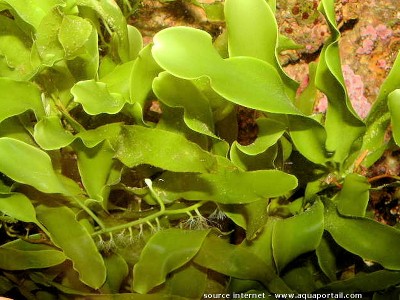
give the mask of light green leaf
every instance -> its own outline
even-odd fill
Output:
[[[192,82],[180,79],[171,75],[166,72],[162,72],[153,82],[153,90],[156,95],[162,102],[171,107],[183,107],[185,112],[184,121],[189,128],[195,131],[209,136],[215,138],[217,138],[214,133],[214,128],[213,117],[210,105],[207,99],[196,87]]]
[[[339,212],[344,215],[353,216],[357,216],[364,217],[369,200],[369,193],[370,185],[365,177],[358,174],[353,173],[347,175],[344,180],[342,189],[340,191],[334,199],[336,203]]]
[[[127,166],[132,167],[144,164],[148,164],[168,170],[176,172],[210,172],[215,167],[216,161],[213,155],[203,150],[196,144],[190,142],[178,134],[163,130],[147,128],[133,125],[134,126],[123,126],[121,133],[121,139],[117,149],[116,157]]]
[[[67,15],[63,17],[60,28],[58,34],[58,38],[60,42],[63,47],[67,58],[72,58],[81,53],[85,45],[88,41],[92,32],[92,26],[90,22],[78,16]]]
[[[379,263],[385,268],[393,270],[400,270],[400,231],[394,228],[377,222],[371,219],[363,217],[351,217],[343,216],[338,213],[335,205],[329,200],[325,200],[325,228],[332,236],[335,241],[342,247],[348,251],[360,256],[361,258],[373,261]]]
[[[391,121],[392,127],[393,137],[397,145],[400,145],[400,89],[396,89],[395,91],[391,92],[388,96],[388,105],[391,116]]]
[[[200,299],[204,294],[206,290],[207,278],[207,270],[201,269],[196,265],[190,263],[184,267],[174,272],[170,279],[168,279],[166,283],[170,294],[172,295],[176,295],[192,299]]]
[[[32,43],[31,39],[18,27],[15,21],[2,15],[0,17],[0,76],[19,80],[23,80],[29,78],[33,72],[33,68],[30,59]]]
[[[113,158],[115,153],[108,141],[104,141],[92,148],[88,148],[78,141],[73,144],[73,147],[77,155],[79,172],[84,186],[90,198],[100,201],[105,205],[108,195],[107,182],[112,168],[115,162]]]
[[[27,82],[17,81],[7,78],[0,78],[0,105],[2,108],[0,111],[0,122],[7,118],[20,114],[28,110],[33,110],[35,113],[37,118],[42,118],[45,114],[43,107],[39,88],[35,85],[31,83]]]
[[[129,61],[129,62],[116,66],[113,70],[99,80],[107,85],[107,90],[111,93],[116,93],[121,94],[126,102],[130,102],[130,80],[127,80],[130,78],[135,61]]]
[[[95,289],[101,288],[106,278],[106,268],[103,260],[93,240],[86,229],[77,221],[74,212],[65,206],[59,207],[48,207],[41,205],[36,208],[37,216],[38,220],[45,226],[50,234],[50,238],[55,245],[61,248],[67,257],[72,261],[74,269],[79,273],[79,277],[82,282]],[[70,241],[79,241],[79,243],[75,242]]]
[[[289,292],[291,291],[277,275],[274,270],[261,259],[246,248],[230,244],[228,242],[214,236],[206,238],[200,250],[194,259],[194,262],[204,267],[229,276],[240,279],[246,279],[259,281],[268,287],[269,291],[274,293]]]
[[[59,61],[65,57],[65,52],[62,45],[59,40],[58,35],[63,20],[63,16],[58,8],[54,8],[43,18],[37,30],[35,43],[36,49],[31,50],[34,51],[36,50],[40,58],[43,65],[51,67],[58,61]]]
[[[137,57],[140,51],[143,47],[143,40],[142,36],[140,32],[136,27],[129,25],[127,25],[128,34],[129,46],[129,57],[131,61],[135,60]]]
[[[227,25],[229,51],[230,57],[241,56],[248,56],[260,59],[268,63],[277,70],[285,85],[285,90],[288,96],[293,100],[299,84],[287,76],[279,64],[276,54],[278,43],[278,28],[273,11],[265,0],[249,0],[245,1],[237,0],[226,0],[225,5],[226,27]]]
[[[0,210],[2,213],[21,221],[26,222],[38,223],[36,216],[35,210],[29,198],[27,198],[24,194],[18,193],[12,193],[10,194],[0,194]]]
[[[329,103],[326,117],[325,126],[327,134],[326,149],[334,154],[332,159],[342,165],[348,156],[358,149],[361,145],[355,146],[355,142],[365,131],[365,126],[355,112],[348,97],[341,68],[338,42],[341,34],[337,28],[333,0],[322,0],[320,9],[327,20],[331,33],[331,37],[324,47],[321,54],[321,58],[317,68],[316,81],[316,87],[320,90],[327,96]]]
[[[17,182],[30,185],[43,192],[48,193],[60,193],[68,195],[71,195],[74,191],[67,189],[61,182],[58,176],[54,171],[51,160],[47,153],[35,147],[11,138],[4,137],[0,139],[0,171]],[[22,172],[20,166],[25,166],[23,167],[30,171]]]
[[[324,209],[322,202],[318,201],[309,209],[304,212],[289,218],[280,220],[276,222],[273,230],[272,241],[273,254],[278,271],[282,271],[284,267],[296,257],[302,254],[316,249],[320,242],[324,229],[324,217],[323,213]]]
[[[134,271],[133,290],[142,294],[146,293],[155,287],[165,282],[167,274],[186,264],[195,256],[209,232],[209,230],[183,230],[171,228],[158,232],[150,238],[142,252],[138,263],[134,267]]]
[[[367,126],[367,130],[364,137],[361,152],[368,150],[369,154],[363,163],[364,166],[369,167],[380,158],[384,151],[386,142],[384,140],[385,134],[390,122],[390,115],[387,102],[389,94],[393,91],[400,88],[400,52],[396,58],[391,70],[380,88],[379,93],[365,121]]]
[[[325,140],[325,130],[317,121],[303,116],[286,94],[284,85],[278,73],[273,66],[259,59],[244,56],[222,59],[211,43],[212,39],[210,35],[203,31],[186,27],[176,27],[163,30],[156,34],[152,50],[153,56],[157,63],[168,72],[177,77],[191,80],[207,76],[210,80],[210,85],[216,92],[231,102],[251,108],[272,113],[289,114],[290,128],[293,140],[296,146],[307,158],[316,163],[322,163],[326,161],[324,148]]]
[[[60,118],[56,116],[50,116],[44,118],[37,123],[34,128],[34,136],[35,140],[40,146],[42,148],[46,150],[53,150],[62,148],[70,144],[74,139],[72,133],[64,129],[61,122]]]
[[[329,237],[324,235],[321,240],[321,241],[316,250],[317,260],[318,258],[318,263],[321,269],[324,273],[331,281],[335,281],[336,279],[336,258],[335,254],[331,248],[330,241],[333,240]]]
[[[297,186],[297,179],[293,176],[277,170],[263,170],[248,172],[244,172],[237,169],[232,164],[229,168],[220,168],[216,173],[202,174],[182,173],[164,172],[158,179],[154,181],[154,189],[159,193],[161,197],[167,201],[174,201],[181,198],[188,200],[212,200],[219,203],[226,204],[231,204],[250,203],[259,200],[266,200],[271,197],[275,197],[283,195],[289,192]]]
[[[104,261],[106,266],[107,272],[107,278],[105,283],[106,289],[109,293],[113,294],[117,294],[120,290],[121,286],[123,282],[129,274],[129,270],[128,265],[124,259],[119,254],[115,253],[114,254],[104,257]]]
[[[94,80],[87,80],[85,81],[81,81],[77,83],[72,87],[71,92],[74,96],[74,101],[82,104],[83,107],[86,112],[91,115],[95,115],[103,113],[114,114],[118,113],[124,106],[125,102],[121,94],[114,93],[110,93],[107,88],[106,84],[101,82],[97,82]]]
[[[14,10],[15,10],[19,17],[32,26],[37,30],[42,20],[47,14],[53,8],[64,3],[60,0],[29,0],[25,1],[13,0],[1,0],[8,4]]]
[[[15,249],[0,247],[0,268],[4,270],[22,270],[33,269],[46,268],[54,266],[60,264],[66,260],[66,258],[63,252],[56,250],[48,250],[28,251],[24,251]]]

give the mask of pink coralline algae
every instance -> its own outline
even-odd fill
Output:
[[[364,94],[364,85],[360,76],[355,74],[353,70],[347,65],[343,65],[342,68],[344,78],[347,89],[348,95],[352,105],[357,114],[363,119],[366,117],[371,107],[371,105],[368,101]],[[325,112],[328,106],[328,102],[326,97],[321,98],[315,108],[315,112]]]
[[[381,24],[375,27],[371,25],[369,25],[362,29],[360,34],[362,39],[362,46],[357,49],[356,53],[359,54],[371,54],[375,46],[375,42],[379,40],[384,41],[391,37],[393,35],[393,31],[389,28],[383,24]]]

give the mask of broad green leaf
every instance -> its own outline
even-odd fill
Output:
[[[35,85],[31,83],[27,82],[17,81],[7,78],[0,78],[0,105],[2,108],[0,111],[0,122],[7,118],[20,114],[28,110],[32,110],[35,112],[37,119],[42,118],[45,114],[43,107],[39,88]]]
[[[106,268],[102,258],[96,247],[95,243],[88,232],[77,220],[73,211],[65,206],[57,207],[48,207],[41,205],[36,208],[37,216],[38,220],[44,225],[50,234],[50,238],[55,245],[61,248],[66,256],[72,261],[74,269],[79,273],[79,277],[81,281],[92,288],[97,289],[101,287],[105,281],[106,277]]]
[[[0,137],[8,137],[14,139],[16,139],[31,145],[35,146],[37,145],[30,132],[27,131],[26,128],[21,120],[20,116],[15,116],[7,119],[1,122],[0,123]]]
[[[340,191],[334,199],[336,203],[339,212],[344,215],[353,216],[357,216],[364,217],[368,203],[369,199],[369,193],[370,185],[365,177],[358,174],[353,173],[347,175],[344,180],[342,189]]]
[[[107,88],[110,93],[116,93],[121,94],[126,102],[130,102],[130,88],[131,88],[129,79],[131,75],[133,67],[135,62],[130,60],[129,62],[116,66],[113,70],[100,79],[100,81],[106,84]]]
[[[338,213],[335,205],[329,200],[325,200],[325,228],[332,236],[335,241],[342,247],[348,251],[360,256],[361,258],[377,262],[387,269],[396,270],[400,270],[400,231],[394,228],[377,222],[371,219],[363,217],[351,217],[343,216]]]
[[[92,32],[92,26],[90,22],[78,16],[67,15],[63,17],[60,28],[58,34],[58,38],[65,52],[66,58],[72,58],[79,54],[83,49],[85,45],[89,39]]]
[[[106,266],[107,272],[107,278],[105,283],[106,289],[108,293],[115,294],[119,292],[121,288],[123,282],[129,274],[129,270],[128,265],[124,259],[118,254],[115,253],[111,255],[104,257],[104,261]]]
[[[54,266],[60,264],[66,260],[66,257],[63,252],[56,250],[48,250],[28,251],[24,251],[15,249],[0,247],[0,268],[4,270],[24,270],[31,269],[46,268]]]
[[[61,182],[53,168],[51,160],[48,154],[35,147],[11,138],[4,137],[0,139],[0,171],[17,182],[30,185],[43,192],[48,193],[60,193],[68,195],[71,195],[74,191],[67,189]],[[21,166],[23,166],[29,171],[21,172]]]
[[[252,57],[236,57],[223,60],[212,45],[212,37],[207,33],[197,29],[186,27],[175,27],[163,30],[155,35],[152,50],[153,57],[159,65],[173,75],[185,79],[196,79],[203,76],[209,76],[212,88],[227,99],[235,103],[259,110],[276,113],[300,114],[285,93],[283,84],[276,70],[268,63]]]
[[[185,112],[184,121],[189,128],[195,131],[209,136],[215,138],[217,138],[214,133],[214,126],[212,113],[210,105],[207,99],[196,87],[192,82],[180,79],[171,75],[166,72],[162,72],[153,82],[153,90],[156,95],[162,102],[171,107],[183,107]]]
[[[166,283],[170,294],[185,297],[192,299],[200,299],[204,294],[207,286],[207,270],[200,268],[192,263],[187,265],[180,269],[174,272],[170,279],[168,279]]]
[[[154,181],[154,188],[165,201],[174,201],[181,198],[188,200],[211,200],[223,204],[241,204],[254,202],[258,200],[262,200],[267,201],[267,198],[281,196],[293,190],[297,185],[297,179],[293,176],[277,170],[264,170],[244,172],[234,168],[230,170],[226,168],[215,173],[203,174],[182,173],[164,172],[158,179]]]
[[[228,242],[214,236],[211,236],[206,238],[200,250],[194,259],[194,262],[204,267],[229,276],[240,279],[246,279],[259,281],[265,285],[272,292],[278,293],[283,292],[290,292],[290,290],[277,275],[274,270],[261,259],[247,249],[236,245],[229,244]]]
[[[18,193],[13,193],[9,194],[0,194],[0,212],[21,221],[26,222],[38,223],[36,216],[35,210],[29,198],[27,198],[24,194]]]
[[[400,145],[400,89],[396,89],[395,91],[391,92],[388,96],[388,105],[391,116],[391,121],[392,127],[393,137],[397,145]]]
[[[163,130],[147,128],[133,125],[134,126],[124,126],[122,129],[120,142],[118,146],[116,156],[121,162],[130,167],[146,164],[176,172],[209,172],[214,169],[216,162],[215,156],[203,150],[196,144],[190,142],[178,134]]]
[[[296,146],[310,160],[317,163],[325,163],[325,130],[318,122],[301,114],[287,95],[282,81],[278,72],[269,64],[259,59],[244,56],[222,59],[211,43],[212,39],[210,35],[203,31],[186,27],[175,27],[160,31],[154,38],[154,45],[152,49],[153,57],[160,66],[173,75],[180,78],[192,80],[202,77],[208,77],[212,88],[219,94],[231,102],[251,108],[272,113],[289,114],[290,130],[293,131],[292,138]]]
[[[135,60],[137,57],[140,51],[143,47],[143,40],[142,36],[140,32],[136,27],[129,25],[127,25],[128,34],[129,46],[129,57],[131,61]]]
[[[282,78],[285,85],[285,90],[291,99],[294,99],[298,84],[286,75],[279,64],[276,54],[278,41],[278,28],[273,11],[265,0],[249,0],[245,1],[237,0],[226,0],[225,5],[226,27],[227,25],[229,51],[230,57],[241,56],[248,56],[260,59],[267,62],[277,70]]]
[[[43,65],[51,67],[58,61],[59,61],[65,57],[65,52],[62,45],[59,40],[58,36],[61,25],[63,20],[63,16],[58,8],[54,8],[43,18],[37,30],[36,35],[35,43],[36,49],[31,50],[34,51],[36,50],[38,54]]]
[[[184,230],[171,228],[164,230],[158,232],[150,238],[142,252],[138,263],[134,267],[134,271],[133,290],[142,294],[146,293],[155,287],[165,282],[167,274],[179,268],[189,262],[197,253],[209,231],[210,230]]]
[[[370,166],[381,157],[385,149],[385,142],[384,140],[387,129],[390,123],[390,116],[387,102],[389,94],[393,91],[400,88],[400,52],[397,56],[390,72],[381,86],[379,93],[365,121],[367,126],[367,130],[364,137],[361,152],[368,150],[369,154],[362,164],[367,167]]]
[[[317,260],[318,258],[318,263],[321,269],[324,273],[329,279],[329,280],[334,281],[336,280],[336,258],[335,254],[332,250],[330,240],[331,242],[331,238],[326,235],[324,235],[321,240],[321,241],[316,250]]]
[[[33,68],[31,64],[30,57],[32,42],[30,38],[19,28],[14,20],[4,16],[0,16],[0,77],[8,77],[13,79],[22,80],[29,78],[33,72]]]
[[[354,143],[365,131],[365,126],[353,109],[347,94],[341,67],[338,42],[341,34],[337,28],[333,0],[323,0],[320,6],[320,10],[324,15],[328,22],[331,33],[331,37],[325,45],[322,51],[320,61],[317,67],[316,82],[316,87],[320,90],[327,96],[329,104],[328,106],[325,124],[327,135],[326,147],[329,152],[333,152],[333,160],[341,164],[354,151],[359,149],[354,149]]]
[[[106,187],[111,170],[115,162],[113,158],[115,153],[108,141],[104,141],[92,148],[88,148],[83,145],[83,143],[77,141],[72,145],[77,155],[78,167],[82,182],[90,198],[103,202],[107,200],[109,191]]]
[[[287,271],[282,277],[282,278],[288,286],[297,292],[303,294],[309,294],[313,292],[317,287],[317,283],[315,279],[315,271],[309,266],[303,266],[301,267],[293,268]]]
[[[239,168],[246,171],[251,171],[267,169],[273,169],[276,167],[274,163],[277,158],[278,154],[278,146],[276,145],[270,147],[263,152],[259,154],[251,155],[246,154],[238,148],[239,145],[236,141],[232,144],[229,155],[232,162]]]
[[[77,83],[72,87],[71,92],[74,96],[74,101],[82,104],[84,111],[91,115],[97,115],[102,113],[115,114],[119,112],[123,108],[125,101],[121,94],[115,93],[110,93],[108,89],[106,84],[101,82],[97,82],[94,80],[88,80],[84,81],[81,81]]]
[[[272,241],[273,254],[278,271],[282,271],[284,267],[296,257],[302,254],[316,249],[320,242],[324,229],[324,217],[323,212],[324,208],[322,203],[318,201],[309,209],[299,214],[289,218],[280,220],[276,222],[273,230]]]
[[[18,15],[22,19],[26,22],[31,25],[37,30],[42,20],[47,14],[51,9],[63,3],[63,1],[59,0],[29,0],[25,1],[13,0],[1,0],[8,4]]]
[[[380,270],[370,273],[362,273],[356,274],[356,276],[352,278],[344,280],[333,282],[319,289],[318,292],[323,292],[327,291],[332,292],[350,292],[359,291],[368,292],[382,290],[386,289],[399,284],[400,282],[400,272],[391,271],[387,270]]]
[[[56,116],[50,116],[44,118],[37,123],[34,128],[34,136],[35,140],[40,146],[42,148],[46,150],[53,150],[62,148],[70,144],[74,139],[72,133],[64,129],[61,122],[60,118]]]
[[[75,137],[79,137],[88,148],[91,148],[96,146],[103,141],[107,140],[114,146],[117,142],[121,129],[122,123],[110,123],[100,126],[95,129],[83,131],[79,132]]]

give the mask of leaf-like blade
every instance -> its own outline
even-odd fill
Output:
[[[52,150],[59,149],[68,145],[74,140],[73,136],[70,132],[65,130],[62,125],[60,117],[55,116],[50,116],[44,118],[37,123],[34,128],[34,136],[35,140],[40,146],[42,148],[46,150]]]
[[[361,258],[377,262],[387,269],[396,270],[400,270],[400,230],[394,228],[377,222],[371,219],[363,217],[351,217],[343,216],[339,214],[335,205],[329,200],[325,200],[325,228],[332,236],[335,241],[342,247],[348,251],[360,256]],[[389,251],[386,249],[392,249]]]
[[[54,244],[62,249],[64,253],[73,263],[73,267],[78,272],[81,281],[94,289],[98,289],[105,282],[106,276],[106,268],[103,259],[98,251],[92,238],[88,232],[76,219],[76,217],[72,210],[66,207],[48,207],[41,205],[36,208],[37,216],[38,220],[46,227]]]
[[[232,166],[232,169],[225,168],[214,173],[205,174],[178,173],[166,172],[154,181],[154,189],[159,192],[161,197],[168,201],[173,201],[182,198],[189,200],[212,200],[219,203],[226,204],[231,204],[250,203],[259,200],[266,200],[271,197],[275,197],[283,195],[289,192],[297,186],[297,179],[293,176],[277,170],[263,170],[248,172],[241,171]]]
[[[324,230],[324,208],[322,203],[318,201],[309,210],[289,218],[280,220],[276,222],[273,230],[272,241],[273,253],[276,264],[279,271],[282,271],[285,266],[291,261],[298,256],[309,251],[315,250],[319,244]]]
[[[197,144],[190,142],[178,134],[163,130],[157,129],[152,129],[134,125],[132,126],[124,126],[121,132],[121,139],[117,150],[116,157],[127,166],[132,167],[142,164],[147,164],[177,172],[210,172],[214,167],[216,160],[212,154],[201,149]]]
[[[25,251],[15,249],[0,247],[0,268],[4,270],[22,270],[33,269],[46,268],[54,266],[60,264],[66,260],[66,257],[62,251],[54,250]]]
[[[395,91],[391,92],[388,96],[388,105],[391,116],[392,129],[393,133],[393,137],[397,145],[400,145],[400,89],[396,89]]]
[[[51,160],[47,153],[35,147],[11,138],[4,137],[0,139],[0,171],[17,182],[30,185],[43,192],[48,193],[60,193],[69,195],[75,191],[67,189],[61,182],[58,175],[54,171]],[[21,166],[24,166],[28,171],[21,172]]]
[[[33,110],[35,113],[37,118],[42,118],[45,114],[43,106],[41,99],[40,92],[39,88],[33,84],[28,82],[17,81],[7,78],[0,78],[0,103],[1,107],[0,114],[0,122],[7,118],[20,114],[28,110]]]
[[[142,252],[139,261],[134,267],[134,273],[133,290],[140,293],[146,293],[153,288],[161,284],[165,281],[167,274],[175,270],[189,262],[198,252],[205,238],[208,234],[210,230],[202,230],[192,231],[176,229],[170,229],[160,231],[150,238]]]
[[[91,115],[95,115],[103,113],[114,114],[118,113],[124,106],[125,102],[121,94],[115,93],[110,93],[107,88],[106,84],[101,82],[97,82],[94,80],[88,80],[84,81],[81,81],[75,84],[71,91],[74,96],[74,101],[82,104],[83,107],[86,112]]]
[[[30,200],[24,194],[18,193],[13,193],[9,194],[0,194],[0,210],[2,213],[21,221],[28,222],[37,223],[36,215],[35,210]]]
[[[353,173],[347,175],[344,180],[343,187],[340,191],[335,198],[335,202],[340,213],[344,215],[357,216],[365,217],[365,214],[369,199],[369,193],[370,185],[365,177],[358,174]]]

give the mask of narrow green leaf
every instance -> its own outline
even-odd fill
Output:
[[[324,235],[321,240],[321,241],[316,250],[316,254],[318,259],[318,263],[321,269],[324,273],[331,281],[335,281],[336,279],[336,257],[331,248],[330,241],[329,237]]]
[[[4,270],[24,270],[31,269],[46,268],[54,266],[60,264],[66,260],[66,257],[63,252],[56,250],[25,251],[0,247],[0,268]]]
[[[362,217],[351,217],[343,216],[338,213],[335,205],[329,200],[325,200],[325,228],[332,236],[335,241],[342,247],[348,251],[360,256],[361,258],[377,262],[387,269],[396,270],[400,270],[400,231],[394,228],[377,222],[368,218]],[[389,251],[386,249],[392,249]]]
[[[244,172],[234,168],[219,171],[216,173],[202,174],[180,173],[164,172],[158,179],[154,181],[154,189],[159,193],[161,197],[167,201],[174,201],[181,198],[188,200],[212,200],[219,203],[226,204],[239,204],[250,203],[259,200],[266,200],[271,197],[275,197],[283,195],[294,189],[297,185],[297,179],[293,176],[277,170],[263,170],[248,172]]]
[[[209,230],[183,230],[170,228],[166,230],[160,231],[153,235],[147,243],[142,252],[139,261],[134,267],[134,271],[133,290],[142,294],[146,293],[155,287],[165,282],[167,274],[186,264],[195,256],[209,232]]]
[[[73,144],[73,147],[77,155],[79,172],[84,186],[90,198],[103,202],[107,202],[108,194],[106,187],[109,176],[114,163],[115,162],[113,158],[115,153],[108,141],[104,141],[92,148],[88,148],[78,141]]]
[[[97,82],[94,80],[87,80],[85,81],[81,81],[77,83],[72,87],[71,92],[74,96],[74,101],[82,104],[83,107],[86,112],[91,115],[95,115],[103,113],[114,114],[118,113],[124,106],[125,102],[121,94],[115,93],[110,93],[108,89],[106,84],[101,82]]]
[[[390,123],[390,116],[387,102],[389,94],[393,91],[400,88],[400,53],[399,53],[388,75],[381,86],[379,93],[365,121],[367,126],[367,130],[364,137],[361,152],[368,150],[369,154],[362,164],[367,167],[371,166],[376,161],[381,157],[385,149],[385,143],[384,138],[388,127]]]
[[[20,114],[28,110],[33,110],[35,113],[37,118],[42,118],[45,114],[42,102],[39,88],[35,85],[31,83],[27,82],[17,81],[7,78],[0,78],[0,104],[2,108],[0,111],[0,122],[7,118]]]
[[[147,128],[133,125],[134,126],[123,126],[121,133],[121,139],[117,150],[116,157],[127,166],[132,167],[143,164],[147,164],[177,172],[210,172],[215,167],[216,161],[213,155],[203,150],[196,144],[190,142],[178,134],[163,130]]]
[[[11,138],[4,137],[0,139],[0,171],[17,182],[30,185],[43,192],[48,193],[62,193],[68,195],[70,195],[73,191],[68,190],[61,182],[58,176],[54,171],[51,160],[47,153],[35,147]],[[30,172],[21,172],[21,165]]]
[[[38,223],[36,216],[35,210],[29,198],[27,198],[24,194],[18,193],[12,193],[10,194],[0,194],[0,210],[2,213],[21,221],[26,222]]]
[[[129,57],[131,61],[135,60],[137,57],[140,51],[143,47],[143,40],[142,36],[140,32],[136,27],[129,25],[127,25],[128,34],[129,46]]]
[[[273,231],[272,240],[273,254],[278,271],[282,271],[284,267],[296,257],[302,254],[316,249],[320,242],[324,229],[324,217],[323,213],[324,209],[322,202],[318,201],[309,209],[304,212],[289,218],[280,220],[276,222]]]
[[[320,6],[320,10],[324,15],[328,22],[331,33],[331,37],[324,47],[321,54],[321,58],[317,68],[316,83],[317,88],[323,92],[327,96],[329,103],[326,117],[325,126],[327,133],[327,137],[326,146],[327,150],[334,153],[332,159],[341,164],[350,155],[352,151],[359,150],[353,146],[355,142],[365,131],[365,126],[353,109],[347,93],[341,68],[338,42],[340,37],[340,33],[336,25],[334,6],[334,0],[323,0]]]
[[[95,243],[88,232],[77,220],[73,211],[65,206],[59,207],[47,207],[42,205],[36,208],[37,216],[38,220],[45,226],[50,234],[50,238],[54,244],[62,249],[65,254],[73,263],[74,269],[79,273],[79,277],[82,282],[95,289],[101,288],[106,278],[106,268],[103,260],[96,247]],[[78,243],[72,241],[80,241]]]
[[[369,193],[370,185],[365,177],[358,174],[353,173],[347,175],[344,180],[342,189],[341,190],[334,199],[336,203],[339,212],[344,215],[353,216],[357,216],[364,217],[369,200]]]
[[[397,145],[400,145],[400,89],[396,89],[395,91],[391,92],[388,96],[388,105],[391,116],[391,121],[392,127],[393,137]]]
[[[349,279],[338,281],[333,282],[325,286],[318,290],[318,292],[351,292],[358,291],[369,292],[373,291],[384,290],[400,283],[400,272],[396,272],[387,270],[380,270],[375,272],[369,273],[359,273],[354,277]]]
[[[129,274],[129,270],[128,265],[124,259],[118,254],[115,253],[111,255],[104,257],[104,261],[106,266],[107,272],[107,278],[105,284],[107,288],[108,293],[113,294],[117,294],[120,290],[123,282]]]

